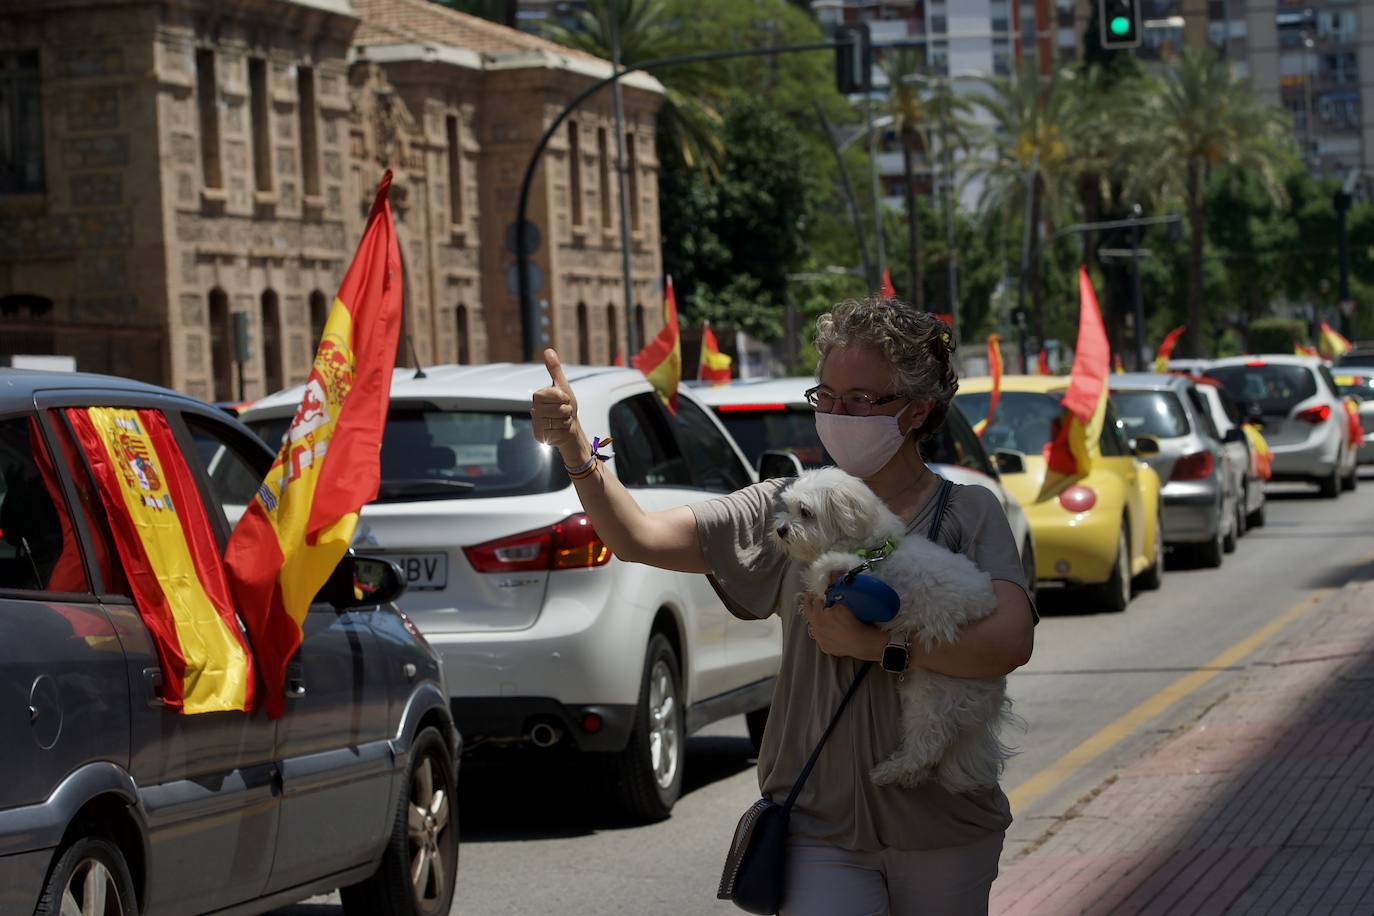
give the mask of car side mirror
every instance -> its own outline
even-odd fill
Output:
[[[1247,441],[1243,430],[1237,426],[1233,426],[1228,429],[1222,438],[1225,443],[1239,443],[1243,444]]]
[[[801,476],[804,470],[801,462],[794,452],[778,450],[766,450],[759,457],[757,464],[757,469],[760,480],[795,477]]]
[[[1158,439],[1152,436],[1146,435],[1141,435],[1132,440],[1131,444],[1132,450],[1137,457],[1146,458],[1154,457],[1160,455],[1161,447]]]
[[[1010,449],[996,449],[994,453],[994,462],[1000,475],[1025,473],[1025,456],[1021,452]]]
[[[342,559],[315,600],[330,603],[337,611],[364,609],[396,601],[405,593],[407,586],[405,575],[396,563],[386,558],[358,556],[350,553]]]

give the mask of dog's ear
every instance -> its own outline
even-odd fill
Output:
[[[873,521],[861,493],[856,492],[852,485],[837,485],[827,489],[825,494],[827,514],[834,529],[846,538],[863,538],[869,533]]]

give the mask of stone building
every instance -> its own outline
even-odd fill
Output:
[[[387,166],[396,171],[391,199],[406,264],[406,311],[400,363],[477,362],[521,358],[521,318],[512,285],[514,258],[505,240],[521,175],[538,135],[570,97],[611,71],[604,61],[420,0],[203,0],[95,2],[88,0],[7,0],[0,8],[0,358],[15,353],[70,353],[82,369],[156,381],[207,399],[252,398],[305,378],[325,315],[359,238],[376,183]],[[606,363],[624,342],[625,304],[621,279],[610,93],[595,95],[556,136],[537,175],[529,213],[543,241],[533,255],[556,346],[573,358]],[[637,75],[625,89],[635,300],[652,334],[661,322],[657,287],[661,273],[653,118],[663,94],[655,80]],[[248,336],[247,362],[236,364],[235,325]]]

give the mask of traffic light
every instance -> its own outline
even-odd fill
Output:
[[[1104,49],[1117,49],[1134,48],[1140,46],[1142,38],[1142,27],[1141,0],[1098,0],[1098,9],[1101,44]]]
[[[841,26],[835,31],[836,51],[836,85],[840,94],[847,95],[870,91],[873,60],[869,29],[867,24]]]

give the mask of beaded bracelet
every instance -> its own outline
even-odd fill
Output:
[[[604,462],[610,459],[613,455],[601,454],[600,449],[613,443],[613,437],[608,437],[604,440],[598,437],[594,437],[591,449],[591,455],[586,462],[576,468],[564,467],[571,480],[580,480],[589,477],[597,471],[598,461]]]

